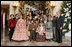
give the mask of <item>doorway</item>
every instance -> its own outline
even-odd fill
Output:
[[[9,35],[8,34],[8,22],[9,10],[9,5],[1,5],[1,39],[3,39],[3,25],[4,27],[3,22],[3,14],[5,11],[5,36]]]

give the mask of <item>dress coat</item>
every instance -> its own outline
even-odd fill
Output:
[[[57,16],[56,21],[56,41],[59,43],[63,42],[62,41],[62,30],[59,28],[64,26],[63,25],[64,20],[62,16],[59,16],[59,19]]]

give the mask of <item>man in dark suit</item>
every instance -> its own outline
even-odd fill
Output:
[[[63,22],[64,22],[63,18],[60,14],[60,11],[57,12],[56,24],[56,42],[61,43],[62,41],[62,34]]]

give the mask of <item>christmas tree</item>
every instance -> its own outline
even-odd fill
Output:
[[[65,33],[68,33],[66,32],[71,31],[70,27],[69,27],[71,24],[71,1],[63,1],[61,12],[61,17],[62,15],[64,19],[63,30],[63,35],[65,35]]]

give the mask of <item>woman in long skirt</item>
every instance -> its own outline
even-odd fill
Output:
[[[45,29],[42,23],[40,23],[40,27],[39,25],[36,32],[37,32],[36,39],[36,41],[41,42],[45,41],[45,36],[44,32],[45,34]]]
[[[50,40],[53,39],[53,35],[52,26],[51,15],[49,15],[47,21],[45,25],[46,29],[46,39]]]
[[[25,22],[22,18],[22,16],[20,16],[20,18],[17,22],[16,26],[12,39],[18,41],[24,40],[28,40],[29,38],[27,35],[26,31],[27,31]]]

